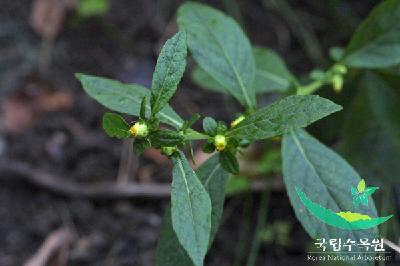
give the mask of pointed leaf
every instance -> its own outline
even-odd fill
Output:
[[[185,29],[187,33],[188,46],[194,58],[201,67],[203,69],[216,80],[226,88],[228,88],[230,93],[242,104],[246,106],[256,106],[255,92],[253,88],[253,84],[255,76],[255,64],[251,48],[249,41],[239,26],[234,20],[215,9],[202,4],[191,2],[187,2],[178,9],[178,22],[180,29]]]
[[[254,84],[255,91],[258,93],[273,92],[283,92],[288,90],[292,84],[297,82],[294,76],[291,74],[282,58],[275,52],[270,49],[259,47],[254,47],[253,50],[254,56],[256,63],[256,76]]]
[[[211,219],[211,233],[209,244],[211,246],[219,225],[222,213],[225,196],[225,189],[228,176],[227,172],[224,171],[219,163],[219,155],[215,154],[197,169],[196,173],[210,196],[212,206]],[[156,266],[191,266],[193,263],[185,251],[181,246],[172,227],[170,208],[167,208],[160,231],[160,235],[156,252]]]
[[[224,152],[220,152],[220,162],[223,168],[228,172],[234,174],[238,174],[239,172],[239,165],[235,155],[228,151],[222,151]]]
[[[76,78],[80,81],[87,94],[104,106],[114,111],[133,115],[138,117],[140,114],[140,108],[141,102],[144,96],[147,96],[146,107],[147,113],[150,113],[150,105],[148,99],[149,99],[150,91],[141,85],[133,84],[124,84],[118,81],[84,74],[76,74]],[[161,121],[177,128],[178,128],[182,125],[183,121],[170,106],[166,106],[156,115]]]
[[[400,149],[400,108],[399,110],[400,102],[400,93],[397,89],[400,83],[399,84],[400,80],[397,76],[394,80],[398,83],[391,84],[379,76],[371,72],[367,72],[365,76],[365,84],[367,88],[369,96],[369,101],[371,104],[372,110],[375,115],[385,130],[387,132],[391,135],[392,139],[397,143]]]
[[[354,196],[358,195],[358,193],[357,189],[352,186],[351,189],[351,194]]]
[[[348,192],[353,184],[358,184],[361,178],[348,163],[332,150],[321,143],[303,130],[299,129],[291,132],[284,136],[282,148],[283,166],[283,172],[284,180],[289,198],[298,219],[309,235],[313,238],[341,238],[343,241],[347,239],[373,238],[377,236],[377,229],[359,230],[354,231],[348,230],[343,230],[326,224],[318,219],[305,208],[297,194],[295,187],[299,188],[314,202],[336,213],[343,211],[350,211],[364,214],[374,218],[378,215],[373,202],[367,207],[362,206],[356,210],[353,206],[353,196]],[[357,265],[371,265],[371,262],[364,262],[356,261]],[[360,247],[355,247],[354,252],[360,251]]]
[[[399,118],[400,114],[395,107],[394,103],[400,99],[399,93],[396,93],[396,84],[400,84],[400,78],[396,78],[393,83],[381,80],[378,84],[375,79],[382,77],[375,75],[371,78],[369,73],[360,84],[359,92],[348,111],[348,116],[344,126],[343,135],[343,142],[340,147],[340,151],[345,157],[359,172],[364,177],[384,181],[397,182],[400,175],[400,166],[398,158],[400,158],[400,133],[396,134],[399,122],[396,123],[396,117]]]
[[[357,187],[358,193],[361,193],[365,190],[366,184],[364,179],[363,179],[358,183]]]
[[[127,138],[130,136],[129,129],[130,128],[128,123],[119,115],[112,113],[105,113],[103,116],[103,127],[106,132],[108,136],[122,139],[123,138]]]
[[[172,157],[173,165],[173,178],[171,194],[171,204],[172,224],[177,237],[181,245],[185,250],[195,265],[199,266],[203,265],[204,258],[206,254],[210,237],[211,223],[211,204],[209,195],[189,164],[184,154],[181,151]]]
[[[217,81],[209,74],[199,66],[195,66],[192,72],[191,73],[191,78],[194,82],[194,83],[203,88],[206,89],[216,92],[220,93],[229,94],[229,90],[228,90],[222,85]]]
[[[367,187],[364,192],[364,193],[366,196],[370,196],[378,189],[380,188],[376,187]]]
[[[256,66],[256,73],[253,86],[256,93],[277,92],[282,92],[288,90],[292,83],[298,82],[288,69],[285,63],[279,55],[271,49],[259,47],[253,47],[252,49]],[[203,88],[222,93],[229,93],[229,90],[222,85],[200,67],[198,66],[192,71],[192,78],[194,82]]]
[[[294,96],[290,96],[275,102],[268,106],[260,109],[249,116],[235,127],[228,132],[228,136],[234,136],[240,138],[246,139],[250,141],[269,138],[289,132],[292,129],[304,127],[330,114],[338,111],[342,109],[341,106],[321,97],[314,95],[310,95],[302,96],[296,95]]]
[[[352,67],[373,68],[382,68],[391,66],[400,63],[400,1],[396,0],[387,0],[378,5],[364,21],[359,26],[353,36],[345,52],[344,60],[347,65]]]
[[[145,119],[147,117],[146,114],[146,97],[147,96],[143,97],[141,102],[140,111],[139,118],[141,119]]]
[[[218,124],[217,123],[213,118],[209,117],[205,117],[203,121],[203,129],[205,133],[211,136],[215,136],[217,133],[217,128]]]
[[[138,156],[142,154],[145,150],[150,148],[151,146],[151,144],[148,139],[135,139],[133,143],[133,150],[134,154]]]
[[[152,114],[155,114],[164,107],[175,93],[178,85],[184,73],[186,65],[187,48],[186,41],[186,34],[184,31],[180,31],[166,42],[161,51],[158,58],[155,70],[153,74],[151,96],[151,102]]]

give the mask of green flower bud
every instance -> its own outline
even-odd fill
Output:
[[[343,87],[343,77],[340,75],[334,75],[331,80],[333,88],[337,93],[341,92],[341,91]]]
[[[240,116],[231,122],[231,125],[230,123],[231,128],[235,127],[236,126],[245,119],[245,116],[242,115]]]
[[[142,122],[137,122],[132,126],[130,127],[129,131],[132,136],[138,138],[143,138],[147,136],[149,132],[148,133],[148,128],[146,124]]]
[[[225,149],[227,144],[226,137],[222,135],[216,135],[214,138],[214,144],[217,151],[223,151]]]

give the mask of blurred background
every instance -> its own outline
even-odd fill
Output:
[[[159,50],[165,40],[176,32],[175,12],[183,1],[173,0],[0,0],[0,266],[77,265],[116,265],[137,266],[154,264],[154,253],[164,210],[169,201],[170,161],[154,150],[149,150],[141,158],[131,154],[131,142],[109,139],[102,130],[101,119],[105,109],[86,95],[73,74],[79,72],[108,77],[129,83],[138,83],[149,87]],[[206,261],[206,265],[304,265],[309,265],[304,255],[315,246],[294,216],[281,177],[279,140],[272,140],[249,148],[240,159],[241,175],[231,179],[228,185],[228,195],[220,230]],[[253,44],[272,48],[282,56],[292,72],[304,79],[313,68],[329,66],[329,47],[345,46],[358,23],[366,17],[378,0],[351,1],[341,0],[213,0],[204,2],[220,9],[236,19],[248,35]],[[393,148],[377,124],[367,128],[372,132],[364,142],[355,144],[351,126],[365,125],[351,114],[363,99],[349,81],[340,95],[335,93],[330,88],[322,89],[319,93],[344,106],[346,111],[323,120],[310,128],[310,132],[326,144],[341,152],[369,183],[380,186],[385,192],[375,198],[380,214],[392,213],[398,215],[384,226],[382,234],[392,240],[399,240],[399,187],[400,167],[398,163],[400,151]],[[190,59],[185,76],[171,104],[181,116],[187,118],[195,112],[228,122],[241,110],[233,98],[199,88],[189,77],[194,62]],[[279,96],[267,93],[257,98],[260,105],[266,105]],[[195,146],[195,159],[200,163],[208,158]],[[259,252],[253,253],[251,247],[254,239],[259,239]],[[393,260],[386,265],[400,265],[400,259],[393,253]],[[369,111],[364,109],[364,117],[370,117]]]

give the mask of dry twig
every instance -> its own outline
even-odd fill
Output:
[[[65,266],[67,262],[68,254],[68,248],[73,240],[73,235],[69,229],[63,228],[57,230],[53,232],[46,238],[44,242],[40,248],[24,265],[25,266],[44,266],[49,265],[49,261],[54,261],[54,265],[61,266]]]
[[[104,182],[99,182],[92,184],[86,184],[74,182],[69,179],[56,176],[40,169],[35,168],[27,163],[3,158],[0,162],[0,178],[13,178],[18,177],[36,186],[58,194],[63,196],[99,199],[142,198],[166,198],[170,196],[170,184],[143,184],[131,182],[130,183]],[[251,191],[263,191],[267,186],[275,190],[282,190],[282,184],[273,180],[269,183],[261,181],[253,181],[251,187]],[[12,173],[12,177],[8,176]]]

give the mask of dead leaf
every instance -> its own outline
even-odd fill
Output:
[[[29,83],[26,87],[15,91],[6,97],[3,102],[1,113],[3,130],[6,132],[13,134],[19,134],[23,133],[34,125],[42,116],[46,112],[66,110],[70,109],[73,105],[74,101],[73,95],[70,91],[60,90],[55,91],[50,89],[47,85],[39,81],[35,81]]]

